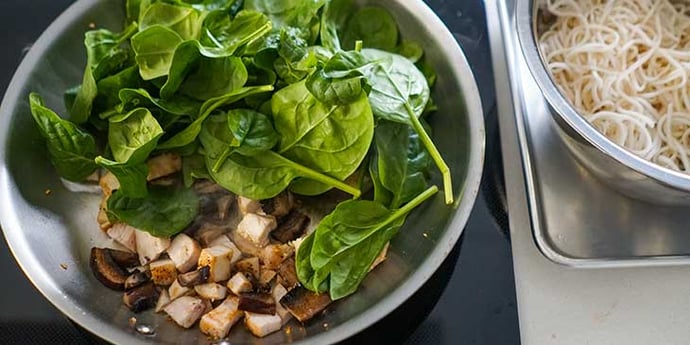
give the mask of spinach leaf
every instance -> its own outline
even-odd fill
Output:
[[[342,35],[342,44],[344,49],[351,50],[355,48],[356,41],[363,41],[364,47],[373,48],[389,51],[394,51],[398,42],[398,31],[396,21],[385,8],[368,6],[361,8],[354,13],[347,23],[346,27]]]
[[[287,27],[288,26],[308,29],[310,33],[310,44],[315,41],[319,33],[319,26],[320,22],[319,11],[325,4],[328,0],[245,0],[244,8],[264,13],[268,16],[275,28]]]
[[[204,18],[204,14],[191,7],[177,6],[161,2],[157,2],[150,5],[145,11],[139,24],[140,30],[144,31],[149,28],[158,25],[163,26],[177,33],[183,40],[191,40],[200,38],[201,26]]]
[[[200,133],[203,123],[213,111],[223,106],[237,102],[249,96],[266,92],[273,91],[273,86],[268,85],[260,86],[245,87],[222,96],[210,99],[202,105],[199,116],[186,128],[165,142],[157,147],[162,150],[183,147],[193,142]]]
[[[318,101],[307,89],[303,81],[284,88],[273,95],[271,104],[276,130],[282,136],[277,151],[289,159],[340,180],[344,180],[356,170],[367,154],[373,138],[374,122],[370,106],[365,94],[361,93],[359,99],[347,105],[338,105],[328,106]],[[293,189],[297,193],[314,195],[328,190],[328,186],[312,186]]]
[[[148,195],[143,198],[130,198],[119,190],[114,192],[108,200],[107,211],[108,218],[113,222],[123,222],[140,230],[145,231],[156,237],[171,237],[183,231],[194,219],[198,213],[199,199],[195,192],[191,189],[185,188],[152,186]]]
[[[168,75],[175,51],[177,47],[184,40],[174,31],[161,25],[154,25],[134,35],[131,40],[132,49],[134,49],[136,62],[139,66],[140,74],[144,80],[151,80]]]
[[[145,86],[145,82],[140,77],[138,67],[134,65],[124,69],[116,74],[107,77],[101,80],[97,83],[98,91],[97,97],[94,101],[94,109],[100,110],[99,117],[102,119],[124,112],[122,109],[116,109],[121,102],[119,95],[120,90],[127,88],[140,88]],[[134,107],[126,110],[127,111],[134,109]]]
[[[237,142],[236,152],[246,156],[253,156],[272,149],[279,142],[279,137],[272,124],[268,116],[253,110],[245,109],[236,109],[228,112],[227,117],[227,125]]]
[[[45,138],[51,162],[60,176],[71,181],[81,181],[98,169],[93,160],[97,153],[95,141],[91,135],[81,130],[72,122],[62,119],[54,112],[45,106],[41,97],[35,93],[31,93],[29,97],[32,116],[38,126],[41,135]]]
[[[88,65],[84,72],[81,86],[79,88],[76,96],[69,111],[70,115],[70,120],[75,123],[80,124],[87,122],[91,114],[94,99],[96,98],[98,93],[96,80],[94,78],[92,69]]]
[[[201,11],[213,11],[220,10],[227,11],[233,14],[238,11],[242,4],[242,0],[167,0],[177,5],[188,6],[194,8]]]
[[[415,197],[427,188],[428,172],[432,160],[424,147],[418,135],[410,126],[386,121],[380,121],[376,128],[375,135],[375,157],[373,158],[380,182],[382,187],[389,191],[392,198],[386,205],[391,208],[397,208]]]
[[[94,159],[96,164],[112,173],[118,180],[120,187],[119,191],[124,195],[134,198],[144,198],[148,193],[147,182],[148,168],[146,164],[144,163],[131,164],[126,162],[122,163],[108,159],[102,156],[99,156]]]
[[[264,14],[254,11],[242,10],[233,18],[227,13],[223,11],[217,11],[210,13],[203,24],[202,35],[200,41],[203,46],[208,48],[204,53],[210,57],[217,56],[232,55],[238,49],[259,39],[271,31],[272,25],[268,18]]]
[[[324,218],[313,233],[305,239],[306,246],[301,245],[296,255],[296,267],[299,280],[307,288],[313,291],[322,292],[327,288],[333,301],[342,298],[354,292],[367,274],[373,262],[385,245],[399,230],[408,214],[414,209],[435,194],[439,189],[433,185],[398,210],[390,210],[376,201],[352,200],[340,203],[333,212]]]
[[[208,172],[205,161],[205,157],[199,153],[195,153],[190,155],[182,157],[182,170],[183,180],[184,186],[188,188],[192,186],[195,180],[200,179],[205,179],[212,180],[212,178]]]
[[[324,47],[333,51],[337,51],[342,50],[342,48],[338,33],[343,30],[347,23],[354,8],[353,0],[330,0],[325,4],[321,20],[320,35],[321,43]]]
[[[351,103],[357,99],[363,91],[368,93],[371,89],[365,76],[368,72],[367,69],[373,68],[374,64],[365,58],[361,53],[355,51],[339,52],[334,55],[319,69],[307,78],[306,85],[310,92],[321,102],[331,105],[345,105]]]
[[[420,61],[424,54],[423,48],[416,42],[408,40],[402,40],[401,44],[397,46],[394,52],[400,55],[405,57],[412,62],[416,63]]]
[[[318,61],[315,56],[308,48],[308,33],[305,35],[304,31],[298,28],[287,27],[281,29],[280,36],[280,40],[277,52],[278,56],[273,63],[273,67],[279,77],[289,84],[293,84],[307,77],[314,69]]]
[[[362,54],[370,60],[377,62],[375,68],[371,69],[367,76],[368,82],[371,86],[369,100],[374,114],[377,118],[409,125],[413,127],[443,176],[444,190],[447,204],[451,204],[454,198],[450,170],[428,134],[425,130],[419,118],[424,112],[430,98],[430,91],[425,77],[415,66],[412,62],[402,56],[374,49],[363,49]]]
[[[156,108],[166,113],[177,116],[185,116],[192,117],[197,115],[202,104],[201,103],[183,96],[179,96],[170,100],[156,98],[151,95],[144,89],[138,89],[122,88],[118,93],[120,102],[121,112],[127,112],[140,107],[145,107],[149,109]]]

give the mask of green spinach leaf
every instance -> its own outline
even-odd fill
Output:
[[[72,122],[62,119],[54,112],[45,106],[41,97],[35,93],[29,95],[31,112],[41,134],[45,138],[51,162],[60,176],[71,181],[81,181],[98,169],[93,160],[97,153],[97,149],[94,138],[89,134],[81,130]]]
[[[320,36],[321,43],[324,47],[333,51],[337,51],[342,50],[339,34],[345,27],[351,15],[354,11],[354,5],[352,0],[330,0],[325,5],[321,19]]]
[[[362,41],[365,48],[375,48],[391,52],[394,51],[398,43],[398,31],[396,21],[385,8],[369,6],[361,8],[354,13],[347,23],[346,27],[342,35],[342,40],[343,48],[347,50],[351,50],[355,48],[356,41]]]
[[[201,26],[205,17],[204,13],[190,7],[172,5],[164,2],[157,2],[150,5],[145,11],[139,25],[141,32],[149,28],[155,26],[163,26],[175,32],[184,40],[191,40],[200,38]]]
[[[151,80],[168,75],[175,51],[178,45],[183,42],[183,38],[174,31],[161,25],[154,25],[140,32],[132,37],[131,42],[132,48],[136,55],[135,59],[139,66],[140,74],[144,80]]]
[[[258,40],[271,31],[272,24],[266,15],[254,11],[242,10],[233,18],[227,13],[223,11],[217,11],[210,13],[203,24],[202,35],[200,41],[203,46],[206,47],[205,54],[210,57],[233,55],[238,49]]]
[[[120,191],[115,191],[108,200],[107,214],[109,219],[114,222],[123,222],[140,230],[145,231],[156,237],[171,237],[183,231],[195,218],[198,213],[199,199],[195,192],[191,189],[185,188],[152,186],[148,195],[143,198],[135,198],[129,197]]]

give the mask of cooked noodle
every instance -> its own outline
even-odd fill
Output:
[[[690,2],[681,1],[677,3],[663,0],[545,0],[549,12],[557,17],[554,24],[540,36],[539,42],[545,61],[556,83],[580,114],[613,141],[645,159],[675,170],[690,173],[690,46]]]

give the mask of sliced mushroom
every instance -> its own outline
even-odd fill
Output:
[[[295,267],[295,261],[293,257],[291,257],[282,262],[278,270],[278,275],[277,282],[282,285],[289,290],[296,286],[299,282]]]
[[[177,275],[177,282],[183,287],[192,287],[196,285],[207,283],[209,281],[210,273],[210,266],[202,266],[196,270],[183,274]]]
[[[95,277],[108,288],[120,291],[124,290],[125,282],[128,276],[125,270],[118,265],[113,258],[111,250],[104,248],[99,248],[95,247],[91,249],[90,258],[90,267]]]
[[[146,310],[155,306],[159,297],[159,293],[152,282],[150,282],[139,286],[131,290],[125,292],[123,296],[123,302],[132,312],[137,313]]]
[[[275,230],[271,232],[271,236],[276,240],[282,243],[287,243],[301,237],[305,232],[310,222],[310,218],[305,214],[298,210],[294,210],[281,220]]]
[[[271,294],[265,293],[248,292],[240,294],[239,306],[239,310],[246,311],[254,313],[263,314],[271,314],[271,315],[276,313],[276,302]]]
[[[317,294],[300,286],[291,290],[280,299],[280,304],[287,308],[296,319],[303,323],[314,317],[316,315],[324,310],[332,301],[327,293]]]
[[[108,248],[104,249],[109,252],[111,256],[117,265],[124,269],[128,269],[133,268],[139,265],[139,262],[137,254],[125,251],[118,250]]]
[[[124,284],[124,289],[126,290],[130,290],[150,281],[150,277],[144,272],[137,270],[135,272],[128,277],[127,278]]]
[[[235,195],[224,195],[217,199],[216,203],[218,215],[217,216],[219,220],[225,220],[229,217],[230,208],[235,200]]]
[[[292,209],[294,205],[294,200],[292,194],[288,192],[283,192],[273,198],[261,201],[261,207],[264,213],[275,217],[280,218],[289,214]]]

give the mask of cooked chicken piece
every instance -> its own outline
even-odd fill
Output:
[[[237,229],[233,230],[235,231],[230,232],[229,237],[232,241],[240,250],[243,254],[248,255],[255,256],[259,255],[262,249],[251,241],[245,238],[238,233]]]
[[[232,249],[222,246],[214,246],[202,250],[198,261],[198,266],[209,266],[210,270],[210,276],[209,281],[214,282],[224,281],[230,278],[231,270],[231,263],[230,258],[232,255]]]
[[[126,291],[123,296],[123,302],[132,312],[137,313],[146,310],[155,306],[159,297],[159,293],[153,283],[149,282],[130,290]]]
[[[111,226],[107,231],[109,237],[129,250],[133,252],[137,252],[136,243],[136,235],[135,233],[136,229],[124,223],[117,223]]]
[[[261,273],[259,279],[259,284],[262,286],[268,286],[271,281],[275,278],[277,274],[276,271],[267,269],[261,269]]]
[[[277,225],[276,219],[272,216],[267,216],[250,213],[245,215],[237,227],[237,231],[239,235],[250,241],[259,247],[264,247],[270,242],[268,237],[271,231],[275,229]]]
[[[299,248],[299,247],[302,243],[306,237],[307,236],[303,236],[290,242],[289,244],[294,248],[296,254]]]
[[[147,181],[155,180],[175,173],[181,170],[182,166],[182,160],[180,156],[176,154],[172,153],[165,153],[149,159],[146,163],[148,168],[148,172]]]
[[[260,212],[262,211],[261,204],[259,201],[253,200],[241,196],[237,196],[238,207],[240,211],[243,215]]]
[[[388,242],[384,247],[377,257],[376,257],[374,261],[370,267],[370,271],[372,270],[384,261],[386,260],[388,248],[389,248],[390,242]]]
[[[190,328],[203,314],[206,306],[204,302],[199,298],[188,296],[182,296],[169,303],[164,309],[168,316],[180,326],[184,328]]]
[[[157,313],[161,312],[171,301],[170,296],[167,290],[164,289],[160,291],[160,294],[154,310]]]
[[[293,210],[286,216],[280,219],[277,229],[271,232],[272,237],[281,243],[287,243],[303,236],[310,223],[310,218],[305,214],[297,210]]]
[[[109,197],[113,191],[119,189],[120,185],[119,181],[115,175],[108,171],[104,175],[100,177],[99,184],[104,193],[105,197]]]
[[[204,284],[209,282],[210,274],[210,266],[202,266],[197,269],[183,274],[179,274],[177,278],[177,282],[184,287],[193,287],[197,285]]]
[[[272,291],[272,295],[276,302],[276,314],[280,317],[282,321],[282,325],[285,325],[292,317],[289,311],[278,302],[288,293],[286,288],[279,284],[276,284]]]
[[[196,267],[201,250],[199,243],[185,234],[181,233],[181,234],[176,235],[167,251],[170,258],[175,264],[176,268],[182,273],[188,272]]]
[[[204,284],[197,285],[193,288],[199,296],[205,299],[207,299],[213,302],[214,301],[221,300],[225,298],[227,293],[227,289],[226,287],[216,283],[208,283]]]
[[[241,272],[250,277],[258,281],[260,277],[260,268],[259,259],[256,257],[251,257],[249,258],[243,259],[234,264],[234,270],[237,272]]]
[[[107,215],[107,205],[108,197],[104,196],[101,201],[99,208],[99,212],[97,216],[97,221],[101,230],[106,231],[108,231],[112,225]],[[132,249],[133,251],[136,249]]]
[[[263,337],[269,334],[280,330],[282,326],[282,321],[279,315],[261,314],[254,313],[250,312],[245,312],[245,326],[249,329],[251,333],[258,337]]]
[[[145,265],[155,260],[170,246],[171,242],[170,238],[159,238],[140,230],[135,230],[136,238],[136,252],[138,253],[141,264]]]
[[[235,263],[242,258],[242,252],[230,239],[225,233],[214,240],[209,244],[209,247],[219,246],[223,246],[228,248],[232,250],[231,260],[231,264]]]
[[[229,230],[223,227],[208,223],[205,223],[195,232],[194,236],[199,242],[203,247],[209,247],[211,242],[223,235]]]
[[[177,270],[174,262],[170,259],[166,259],[162,260],[158,260],[150,263],[149,266],[150,271],[152,280],[156,285],[167,286],[171,284],[176,281],[177,275]]]
[[[289,214],[292,209],[294,205],[294,200],[292,194],[288,192],[283,192],[273,198],[261,201],[261,208],[264,213],[275,217],[280,218]]]
[[[228,334],[232,326],[238,322],[243,315],[243,312],[239,311],[238,308],[239,299],[234,296],[230,296],[214,309],[201,317],[199,325],[200,331],[213,339],[218,339],[225,338]]]
[[[248,292],[252,290],[253,287],[250,281],[242,272],[238,272],[229,280],[226,285],[228,289],[230,289],[235,295],[239,295],[244,292]]]
[[[296,271],[295,266],[295,261],[292,256],[284,261],[281,265],[278,270],[278,283],[282,285],[288,289],[291,289],[296,286],[299,282]]]
[[[170,286],[168,289],[169,296],[170,300],[174,300],[182,296],[185,296],[190,294],[194,292],[192,288],[182,286],[178,281],[179,280],[175,280]]]
[[[280,303],[298,320],[303,323],[315,316],[317,314],[321,312],[332,302],[328,293],[323,293],[317,294],[300,286],[295,288],[294,288],[281,298]]]
[[[294,253],[293,247],[289,245],[283,244],[272,244],[263,248],[259,256],[259,258],[263,265],[262,267],[268,269],[275,270],[279,268],[283,261],[292,256]]]

